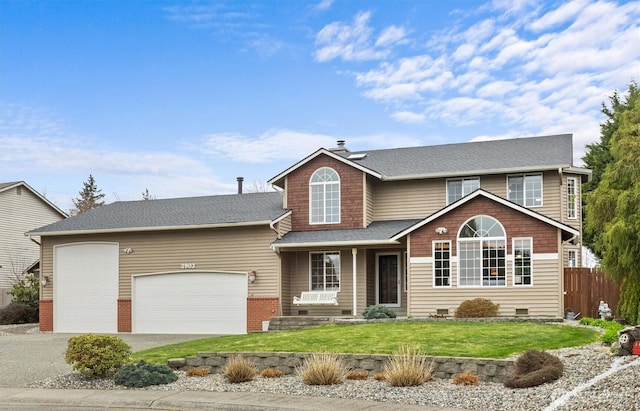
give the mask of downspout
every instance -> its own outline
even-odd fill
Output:
[[[358,312],[357,309],[357,248],[352,248],[352,259],[353,281],[353,311],[351,315],[356,316]]]

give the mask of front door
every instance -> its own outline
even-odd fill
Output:
[[[376,260],[376,304],[385,305],[391,307],[400,307],[400,268],[399,264],[400,258],[400,253],[378,253]]]

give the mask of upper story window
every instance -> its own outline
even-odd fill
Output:
[[[340,223],[340,180],[338,175],[332,168],[324,167],[315,171],[311,177],[310,182],[310,224],[333,223]]]
[[[447,204],[450,204],[469,194],[480,187],[480,179],[477,177],[473,178],[449,179],[447,181]]]
[[[459,282],[459,286],[506,286],[506,268],[505,261],[506,243],[505,232],[501,224],[495,219],[489,216],[476,216],[467,221],[460,230],[458,238]]]
[[[573,177],[569,177],[567,180],[567,217],[570,219],[577,219],[577,179]]]
[[[537,207],[542,206],[543,201],[542,196],[542,174],[526,174],[524,175],[516,175],[508,176],[508,199],[511,201],[526,207]]]

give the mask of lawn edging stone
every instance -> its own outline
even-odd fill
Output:
[[[285,352],[265,352],[253,353],[245,352],[241,353],[233,352],[208,352],[201,353],[181,359],[170,359],[167,364],[172,368],[177,370],[186,371],[192,368],[207,368],[213,373],[220,373],[224,365],[230,357],[240,355],[252,361],[256,366],[259,372],[266,368],[274,368],[280,370],[285,374],[295,374],[296,367],[300,366],[311,353]],[[506,378],[511,375],[514,364],[514,360],[458,357],[439,357],[426,357],[433,360],[433,374],[439,379],[450,379],[463,372],[471,372],[477,374],[481,381],[503,383]],[[382,371],[390,356],[383,354],[339,354],[350,369],[358,371],[367,371],[372,375]]]

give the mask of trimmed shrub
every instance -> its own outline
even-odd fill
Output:
[[[392,318],[396,318],[396,313],[387,307],[383,305],[375,305],[367,307],[364,311],[363,315],[365,319],[371,319]]]
[[[284,372],[278,369],[270,368],[266,368],[261,372],[261,376],[264,378],[279,378],[284,376]]]
[[[223,376],[231,383],[238,383],[252,381],[255,377],[257,373],[257,369],[254,363],[241,356],[237,355],[228,359],[222,370]]]
[[[516,360],[514,367],[513,375],[504,382],[504,386],[512,388],[523,388],[541,385],[545,383],[554,381],[560,378],[563,372],[563,365],[561,361],[558,357],[548,353],[536,350],[528,350]]]
[[[75,370],[88,377],[96,377],[109,376],[114,374],[125,364],[130,360],[131,352],[130,346],[120,338],[113,336],[98,334],[86,334],[78,336],[71,337],[68,342],[68,347],[65,356],[66,362],[72,365]]]
[[[350,380],[364,380],[368,379],[369,375],[369,371],[349,371],[346,375],[345,379]]]
[[[390,385],[398,387],[417,386],[424,384],[426,382],[434,379],[433,373],[434,362],[428,360],[425,353],[408,345],[403,345],[400,349],[393,353],[384,369],[384,378]]]
[[[186,372],[186,376],[191,377],[203,377],[207,376],[211,374],[211,372],[209,368],[202,367],[198,367],[196,368],[191,368]]]
[[[0,325],[15,324],[38,323],[38,310],[28,304],[14,302],[0,310]]]
[[[39,306],[39,280],[34,274],[28,274],[21,277],[18,281],[14,283],[9,293],[12,297],[12,302],[26,304],[38,310]]]
[[[130,388],[141,388],[153,385],[167,384],[176,381],[178,378],[171,368],[163,364],[148,364],[143,359],[138,362],[124,365],[116,374],[114,378],[115,383],[119,385],[123,385]]]
[[[331,385],[343,383],[348,371],[346,366],[342,358],[333,353],[316,353],[308,357],[301,366],[296,369],[296,373],[303,381],[306,385]]]
[[[490,300],[482,298],[475,298],[477,299],[463,301],[458,307],[455,313],[455,318],[472,318],[495,317],[498,315],[499,308],[499,304],[495,304]]]
[[[479,380],[477,375],[472,373],[467,372],[459,374],[453,378],[452,382],[453,384],[462,385],[477,385]]]

